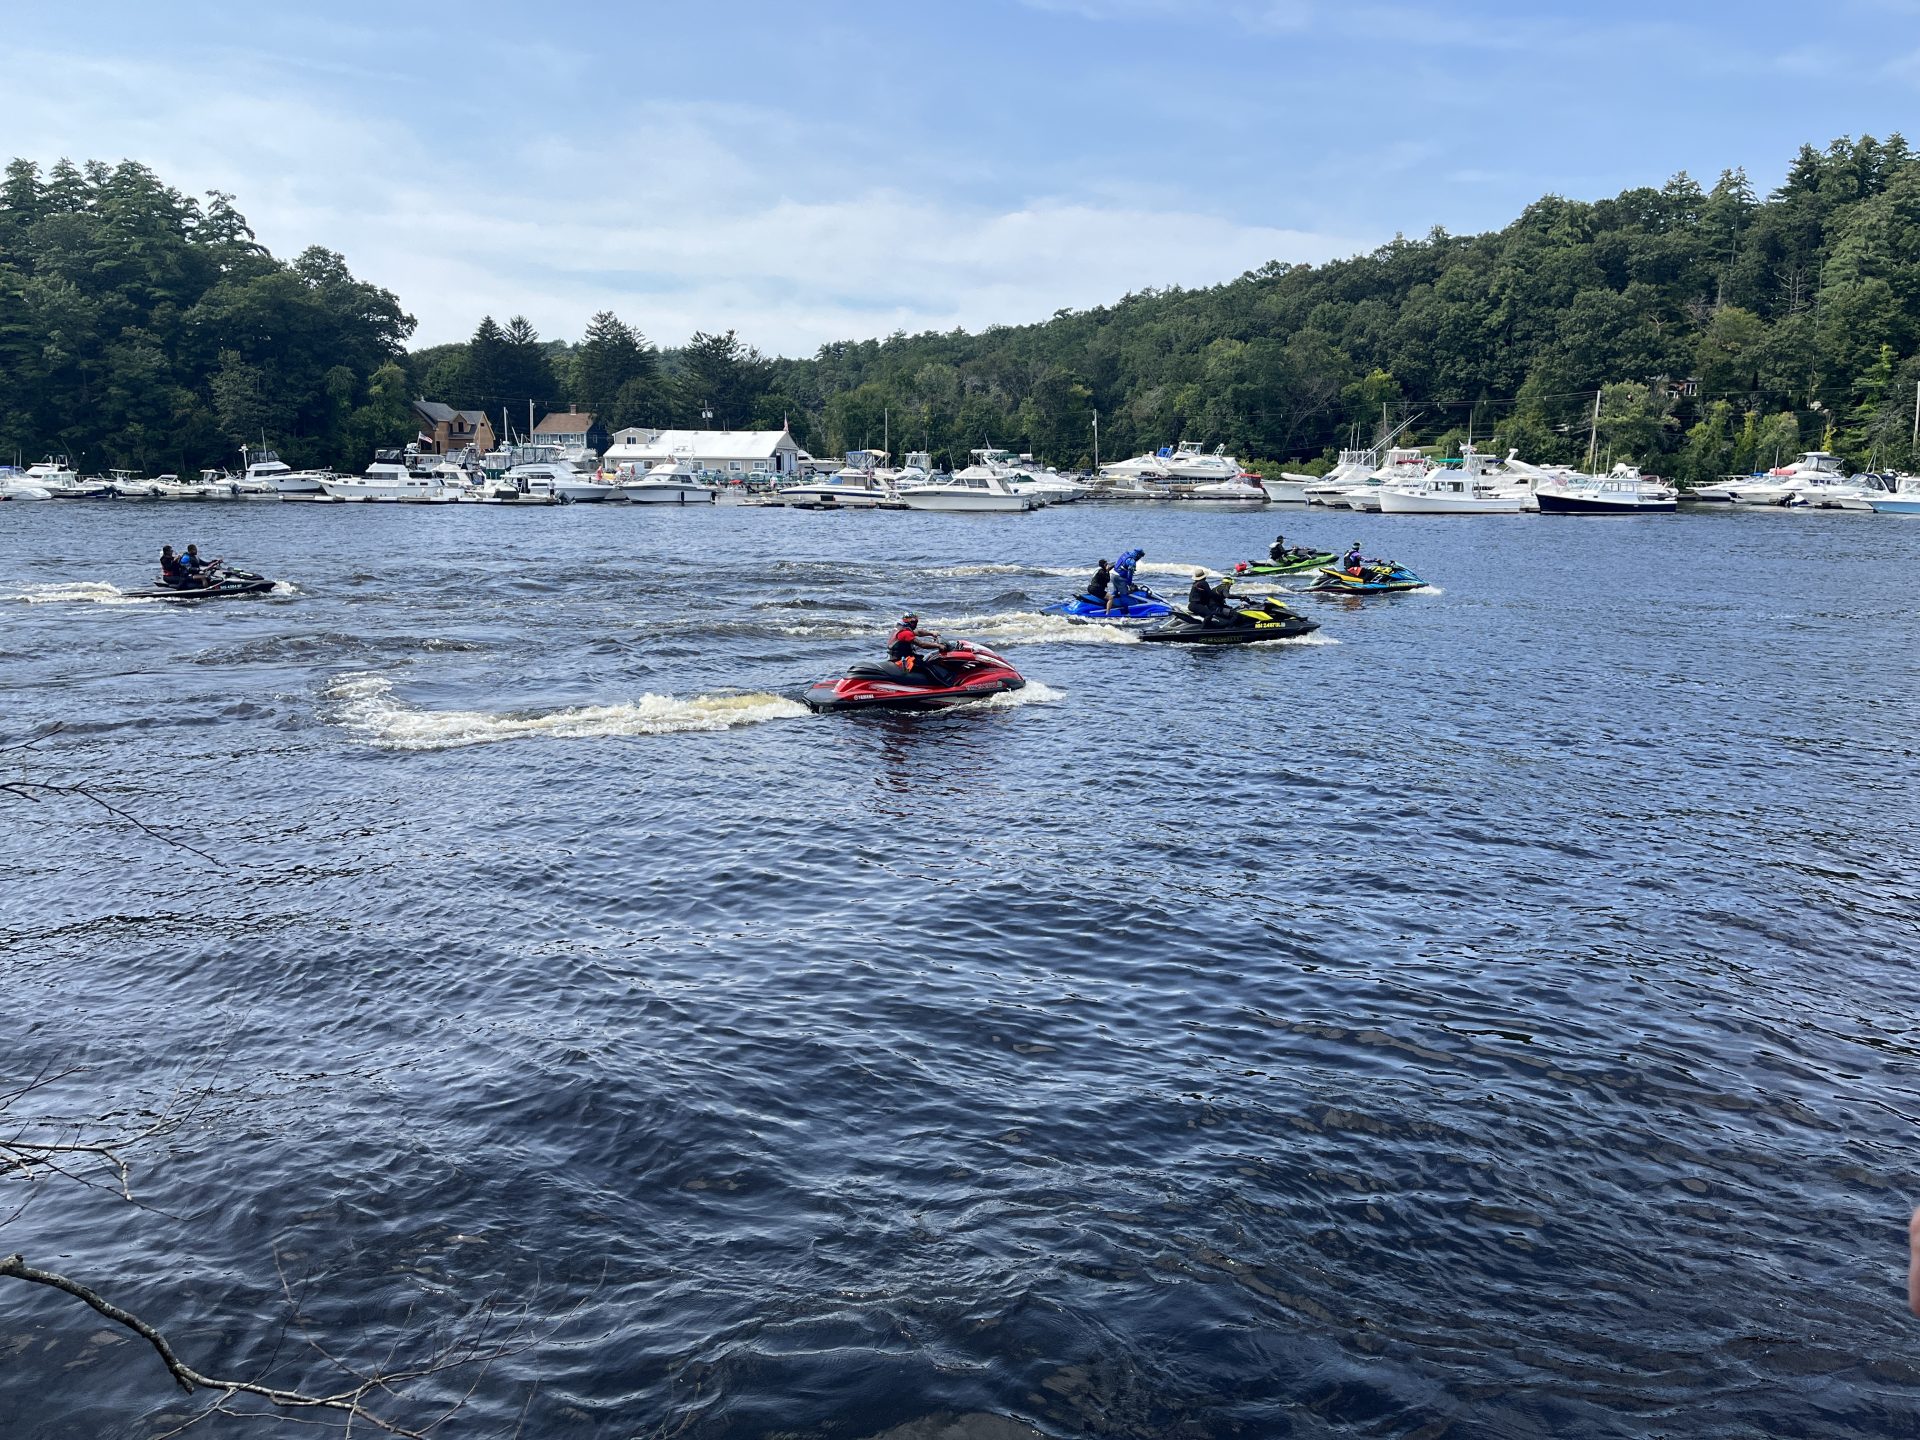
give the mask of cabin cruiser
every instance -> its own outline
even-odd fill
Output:
[[[23,472],[11,466],[0,466],[0,500],[49,500],[53,498],[51,492],[42,486],[27,481]]]
[[[1840,483],[1823,486],[1808,501],[1814,507],[1863,511],[1872,511],[1872,501],[1894,497],[1896,493],[1896,477],[1865,471]]]
[[[1324,503],[1341,506],[1358,511],[1380,512],[1383,507],[1378,493],[1386,486],[1417,487],[1426,479],[1429,468],[1423,450],[1410,447],[1396,447],[1388,450],[1385,463],[1357,484],[1349,485],[1342,496],[1330,498]]]
[[[1024,495],[1013,489],[1006,476],[985,464],[972,464],[948,477],[934,477],[921,484],[903,487],[897,491],[899,499],[912,509],[925,510],[987,512],[1018,512],[1039,508],[1040,501],[1030,495]]]
[[[1243,473],[1238,460],[1224,454],[1224,444],[1219,445],[1209,454],[1203,454],[1197,444],[1183,441],[1169,454],[1162,452],[1165,471],[1172,482],[1182,484],[1232,482]]]
[[[1827,487],[1844,484],[1846,480],[1845,464],[1839,457],[1828,452],[1805,452],[1794,462],[1730,487],[1731,498],[1735,504],[1791,506],[1816,503]]]
[[[1896,488],[1890,496],[1872,499],[1867,503],[1875,513],[1916,515],[1920,513],[1920,477],[1901,476],[1896,479]]]
[[[592,502],[621,497],[618,484],[586,476],[565,459],[544,459],[516,464],[508,469],[492,489],[497,490],[504,484],[522,494],[543,494],[557,496],[571,503]]]
[[[1116,486],[1126,482],[1141,480],[1163,487],[1169,478],[1167,460],[1171,455],[1171,447],[1163,447],[1160,452],[1140,456],[1100,467],[1098,479]]]
[[[51,456],[41,462],[29,467],[21,478],[26,485],[45,490],[53,498],[99,498],[108,496],[108,486],[103,481],[82,479],[66,461]]]
[[[616,496],[632,503],[713,503],[717,497],[717,487],[708,484],[688,456],[680,455],[668,462],[657,463],[650,468],[636,470],[633,462],[625,462],[619,467],[614,487]]]
[[[241,479],[251,490],[264,484],[275,495],[315,495],[324,493],[324,481],[332,473],[325,471],[295,471],[271,449],[252,450],[242,446],[244,472]]]
[[[1240,472],[1231,478],[1195,484],[1186,492],[1185,499],[1218,503],[1267,504],[1271,498],[1259,476],[1244,472]]]
[[[879,472],[880,463],[887,458],[884,452],[856,450],[847,453],[845,464],[836,472],[818,479],[782,487],[776,493],[785,504],[805,507],[872,508],[897,505],[894,490]]]
[[[438,467],[416,470],[399,451],[376,452],[376,459],[362,476],[329,476],[323,483],[324,493],[337,500],[396,503],[453,503],[470,493],[470,487],[459,467],[448,465],[444,471]]]
[[[1526,508],[1529,497],[1523,488],[1496,493],[1483,456],[1469,444],[1462,447],[1461,464],[1425,470],[1423,457],[1420,479],[1385,484],[1370,493],[1382,513],[1405,514],[1519,514]]]
[[[1380,466],[1379,450],[1370,448],[1343,450],[1337,464],[1323,476],[1318,478],[1284,471],[1281,479],[1299,487],[1301,497],[1311,504],[1344,506],[1346,493],[1351,487],[1366,483],[1368,477]]]
[[[1537,484],[1534,494],[1541,514],[1622,514],[1671,512],[1677,509],[1677,496],[1672,488],[1656,478],[1643,475],[1637,468],[1619,463],[1605,476],[1570,473]]]

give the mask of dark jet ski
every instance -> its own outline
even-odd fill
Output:
[[[1293,638],[1320,628],[1318,623],[1293,613],[1286,605],[1270,597],[1242,602],[1226,602],[1225,608],[1203,617],[1183,609],[1166,621],[1140,633],[1145,641],[1218,645],[1244,644],[1267,640]]]
[[[939,709],[1023,688],[1026,682],[1004,659],[982,645],[964,641],[945,641],[937,661],[950,677],[946,683],[937,683],[916,664],[911,670],[889,661],[860,662],[851,666],[844,678],[820,682],[804,692],[803,700],[815,713],[882,708],[917,710]]]
[[[208,583],[178,586],[159,584],[150,589],[123,592],[130,598],[189,601],[194,601],[264,594],[272,590],[277,581],[250,572],[223,568],[220,572],[209,577]]]

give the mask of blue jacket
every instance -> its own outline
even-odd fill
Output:
[[[1114,575],[1127,586],[1131,586],[1136,565],[1145,553],[1143,548],[1137,548],[1122,554],[1114,564]]]

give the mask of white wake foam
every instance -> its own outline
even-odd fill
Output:
[[[1028,644],[1139,644],[1139,635],[1124,627],[1102,623],[1078,623],[1067,616],[1017,611],[965,616],[936,625],[937,632],[950,638],[980,640],[994,647]]]
[[[985,708],[1012,708],[1025,705],[1052,703],[1066,699],[1066,693],[1040,682],[1029,680],[1022,689],[1015,691],[1003,691],[992,696],[982,703]]]
[[[386,676],[365,674],[340,677],[325,692],[336,707],[336,718],[377,747],[400,750],[435,750],[538,737],[576,739],[718,731],[780,719],[805,717],[809,712],[802,703],[770,694],[702,695],[684,699],[647,693],[633,702],[572,708],[543,714],[523,714],[476,711],[436,711],[414,706],[394,697],[391,682]]]
[[[69,582],[58,584],[28,587],[6,597],[31,604],[52,603],[93,603],[109,605],[145,605],[162,603],[152,598],[126,595],[113,585],[102,582]]]

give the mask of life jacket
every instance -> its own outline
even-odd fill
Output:
[[[904,669],[912,670],[916,656],[914,643],[917,632],[910,627],[901,627],[894,636],[889,648],[888,655],[889,659]]]

